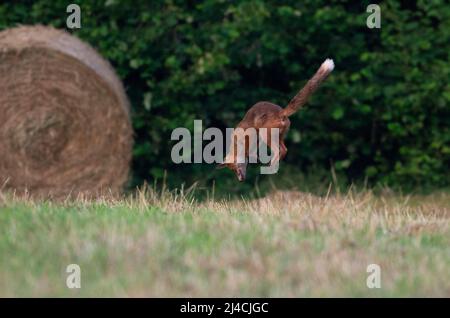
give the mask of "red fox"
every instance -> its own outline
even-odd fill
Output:
[[[249,140],[252,135],[238,136],[250,128],[254,128],[265,144],[270,147],[273,154],[270,165],[276,164],[285,157],[287,153],[287,149],[284,143],[284,139],[290,126],[290,121],[288,117],[295,113],[299,108],[305,104],[310,96],[328,76],[334,68],[334,63],[332,59],[326,59],[314,75],[298,93],[293,98],[285,108],[266,101],[258,102],[249,109],[240,123],[235,127],[243,129],[234,129],[230,150],[225,158],[224,163],[219,164],[218,168],[228,168],[234,171],[239,181],[244,181],[246,177],[246,170],[249,156],[251,156],[249,146],[253,140]],[[271,143],[271,128],[279,129],[279,138],[278,142]],[[243,154],[244,158],[238,158],[237,143],[244,142],[243,149]],[[261,128],[267,128],[267,133],[265,138],[263,134],[258,133]]]

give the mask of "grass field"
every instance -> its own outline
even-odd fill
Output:
[[[0,194],[0,296],[102,296],[178,296],[182,297],[243,296],[285,296],[289,297],[318,296],[356,296],[360,297],[393,296],[450,296],[450,194],[443,192],[426,195],[404,196],[387,192],[376,196],[370,191],[351,191],[345,194],[330,194],[320,197],[300,192],[276,192],[262,199],[210,200],[198,202],[188,195],[177,192],[160,194],[147,190],[120,200],[77,201],[56,203],[42,202]],[[81,265],[81,289],[68,289],[66,285],[66,266],[73,263]],[[370,289],[366,286],[367,266],[374,263],[381,267],[381,289]]]

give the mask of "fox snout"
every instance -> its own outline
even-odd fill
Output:
[[[238,181],[242,182],[245,181],[246,177],[246,173],[247,163],[240,164],[228,163],[222,163],[217,166],[217,169],[227,168],[233,171],[235,174],[238,180]]]
[[[245,172],[241,171],[243,170],[238,169],[234,172],[236,172],[236,175],[238,179],[238,181],[242,182],[245,181],[246,175],[245,177]]]
[[[240,182],[245,181],[246,177],[246,173],[247,163],[239,163],[234,165],[233,169],[237,177],[237,178]]]

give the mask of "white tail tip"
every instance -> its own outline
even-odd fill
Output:
[[[322,63],[321,68],[325,69],[328,72],[330,72],[334,69],[335,65],[332,59],[327,59]]]

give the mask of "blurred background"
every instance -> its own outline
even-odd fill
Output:
[[[81,29],[67,30],[88,42],[110,61],[123,81],[132,105],[132,117],[135,134],[132,173],[129,190],[144,183],[165,185],[170,188],[190,187],[195,183],[199,189],[214,189],[217,195],[237,195],[271,188],[324,191],[330,182],[344,186],[349,185],[386,186],[407,191],[445,188],[450,185],[450,7],[447,1],[381,1],[381,29],[369,29],[366,25],[368,1],[339,1],[321,0],[265,1],[259,0],[149,1],[101,0],[79,1],[48,0],[26,1],[9,0],[0,3],[0,30],[19,25],[44,24],[66,29],[67,4],[75,3],[81,6]],[[291,118],[292,123],[286,142],[289,152],[277,175],[260,175],[256,166],[250,168],[247,183],[238,183],[233,173],[205,164],[174,164],[171,159],[171,131],[177,127],[193,128],[194,118],[203,120],[204,127],[234,127],[254,103],[265,100],[284,106],[315,72],[324,59],[329,57],[334,59],[337,68],[305,107]]]

